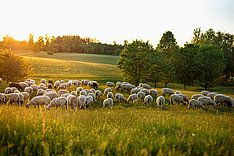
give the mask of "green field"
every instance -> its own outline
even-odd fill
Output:
[[[91,105],[91,107],[85,110],[79,109],[76,111],[72,109],[65,110],[52,108],[47,112],[42,105],[40,109],[32,107],[26,109],[25,104],[21,107],[14,105],[0,105],[0,155],[104,155],[197,155],[223,155],[231,156],[234,152],[234,119],[234,109],[221,105],[215,108],[211,106],[205,109],[189,110],[185,106],[179,105],[170,105],[166,104],[167,110],[162,110],[154,103],[147,108],[142,103],[132,104],[119,103],[114,102],[114,108],[102,108],[102,103],[99,102]],[[67,80],[72,79],[89,79],[101,81],[100,91],[105,88],[104,83],[109,80],[114,81],[123,80],[121,73],[116,66],[118,59],[116,56],[111,56],[79,54],[71,54],[57,53],[51,56],[46,55],[46,53],[23,53],[24,58],[31,62],[34,71],[32,78],[38,82],[41,78],[61,79]],[[190,97],[194,94],[199,92],[201,88],[193,87],[188,87],[188,91],[182,90],[180,85],[170,84],[169,87],[182,92]],[[233,87],[221,87],[213,88],[213,90],[234,97]],[[8,84],[2,84],[0,87],[1,91]],[[161,94],[161,88],[157,88],[160,94]],[[68,90],[75,90],[75,86]],[[106,97],[102,96],[101,101]],[[115,88],[112,92],[116,93]],[[124,93],[126,97],[129,95]]]

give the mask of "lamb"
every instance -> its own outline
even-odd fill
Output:
[[[46,109],[48,110],[52,107],[55,106],[57,110],[58,105],[59,106],[61,106],[63,110],[64,106],[65,106],[67,110],[67,98],[63,97],[57,97],[59,98],[55,98],[47,105]]]
[[[233,98],[230,97],[222,94],[218,94],[214,96],[214,102],[217,104],[222,103],[220,104],[225,104],[229,106],[234,107],[234,102]]]
[[[115,94],[115,100],[116,98],[117,102],[124,101],[126,104],[126,100],[123,95],[124,94],[118,93]]]
[[[177,104],[182,103],[184,106],[185,104],[185,100],[184,102],[183,97],[177,94],[172,94],[170,97],[170,104],[174,105],[173,104],[175,101]]]
[[[187,108],[188,109],[192,108],[192,109],[196,108],[200,108],[205,109],[204,105],[199,101],[195,99],[191,99],[189,102],[189,104]]]
[[[156,100],[157,105],[161,108],[163,109],[165,104],[165,100],[164,96],[159,96]]]
[[[28,92],[30,95],[33,91],[33,88],[31,87],[26,87],[24,90],[24,92]]]
[[[78,98],[78,103],[81,109],[82,108],[86,108],[86,96],[84,95],[80,95]]]
[[[114,87],[115,89],[115,84],[112,82],[108,81],[107,83],[106,81],[106,86],[109,87]]]
[[[199,101],[203,104],[201,105],[211,105],[216,106],[217,104],[209,97],[205,96],[203,97],[199,97],[198,100]]]
[[[103,103],[103,107],[108,106],[111,108],[113,107],[113,99],[112,98],[108,98],[104,100]]]
[[[114,98],[114,94],[112,92],[108,92],[107,94],[107,98],[112,98],[113,99]]]
[[[67,100],[68,104],[67,102],[68,106],[69,106],[73,108],[77,108],[78,106],[77,99],[76,101],[76,96],[72,95],[68,95],[67,98]]]
[[[67,83],[61,83],[60,85],[59,83],[58,90],[62,89],[66,89],[67,87]]]
[[[153,102],[153,97],[150,95],[146,95],[144,99],[144,103],[147,108],[149,105],[150,104]]]
[[[110,88],[105,88],[103,95],[103,96],[107,95],[108,92],[112,92],[112,89]]]
[[[138,101],[139,103],[141,99],[143,101],[146,95],[145,93],[140,91],[140,92],[137,93]]]
[[[168,88],[163,88],[162,91],[162,95],[165,96],[168,94],[169,96],[175,93],[174,92],[172,89]]]
[[[147,89],[151,89],[151,86],[145,83],[140,83],[139,86],[140,87]]]
[[[128,104],[131,100],[133,104],[134,103],[136,102],[138,97],[136,93],[129,95],[129,97],[127,98],[127,102]]]
[[[191,99],[196,99],[196,101],[199,97],[203,97],[205,95],[201,94],[195,94],[193,95],[192,95]]]
[[[49,103],[50,105],[51,99],[47,96],[43,95],[41,96],[37,96],[31,99],[26,105],[26,106],[28,109],[30,105],[35,105],[35,108],[37,105],[39,109],[39,105],[46,105],[46,107]]]
[[[202,90],[204,91],[201,91],[201,95],[202,94],[205,96],[207,96],[208,92],[209,94],[210,92],[206,90]]]
[[[64,89],[62,89],[58,91],[58,95],[61,96],[62,94],[66,94],[70,92],[69,91]]]

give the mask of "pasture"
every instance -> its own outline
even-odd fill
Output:
[[[153,103],[147,108],[141,103],[131,104],[120,103],[114,102],[114,108],[102,108],[102,101],[106,97],[102,96],[100,101],[93,104],[85,110],[81,109],[75,110],[70,108],[66,110],[51,108],[48,112],[43,105],[39,109],[32,106],[28,110],[25,106],[25,102],[23,106],[9,105],[0,105],[0,155],[228,155],[233,155],[234,151],[233,145],[234,143],[234,109],[224,106],[219,106],[215,108],[210,106],[204,110],[200,109],[190,110],[186,109],[187,106],[166,104],[167,110],[162,110]],[[50,56],[45,53],[25,53],[21,55],[32,63],[32,67],[34,71],[32,77],[38,83],[41,78],[58,80],[84,79],[96,80],[101,83],[100,90],[104,91],[106,81],[114,81],[123,80],[122,76],[116,65],[118,57],[111,56],[76,54],[68,54],[60,53]],[[180,87],[175,88],[171,85],[173,89],[178,90],[190,97],[194,94],[199,93],[199,89],[193,87],[190,91],[181,90]],[[218,88],[217,92],[224,93],[230,96],[234,97],[234,93],[227,89]],[[2,84],[0,88],[2,93],[6,84]],[[75,87],[71,87],[69,91],[75,90]],[[157,88],[157,89],[161,95],[161,88]],[[123,93],[126,98],[129,94]],[[114,88],[113,93],[118,93]],[[85,88],[90,89],[86,86]]]

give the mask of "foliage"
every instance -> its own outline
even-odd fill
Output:
[[[126,44],[123,50],[120,54],[120,58],[118,62],[118,67],[123,73],[126,80],[134,84],[139,84],[139,82],[144,81],[145,81],[146,75],[147,77],[149,58],[150,54],[153,53],[153,47],[148,42],[138,41],[140,40],[136,40],[129,44]]]
[[[30,65],[19,56],[15,55],[14,54],[10,52],[5,51],[0,54],[0,76],[8,82],[11,81],[15,81],[22,80],[26,78],[27,78],[31,71]]]

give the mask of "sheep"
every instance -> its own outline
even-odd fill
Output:
[[[45,92],[46,91],[42,89],[38,89],[36,95],[37,96],[43,95]]]
[[[209,94],[210,92],[206,90],[202,90],[204,91],[201,91],[201,95],[202,94],[205,96],[207,96],[208,92]]]
[[[156,99],[158,92],[156,89],[150,89],[149,91],[149,95],[150,95],[154,98]]]
[[[156,100],[157,105],[161,108],[163,109],[165,104],[165,100],[164,96],[159,96]]]
[[[145,83],[140,83],[139,86],[140,87],[147,89],[151,89],[151,86]]]
[[[26,106],[28,109],[30,105],[35,105],[35,108],[37,105],[39,109],[39,105],[46,105],[46,107],[49,103],[50,105],[51,99],[47,96],[43,95],[41,96],[37,96],[31,99],[26,105]]]
[[[2,78],[0,78],[0,83],[2,83]]]
[[[175,91],[175,94],[183,94],[179,91]]]
[[[58,90],[62,89],[66,89],[67,87],[67,83],[61,83],[60,85],[59,83]]]
[[[218,94],[214,96],[214,102],[217,104],[222,103],[220,104],[225,104],[229,106],[234,107],[234,102],[233,98],[230,97],[222,94]]]
[[[26,87],[24,90],[24,92],[28,92],[30,95],[33,91],[33,88],[31,87]]]
[[[48,96],[52,101],[54,98],[58,98],[58,95],[56,91],[52,90],[52,91],[45,92],[44,95]]]
[[[86,107],[89,107],[94,101],[93,97],[91,95],[87,95],[86,98]]]
[[[77,108],[78,106],[77,99],[76,101],[76,96],[72,95],[69,95],[66,97],[67,99],[68,104],[67,102],[68,106],[69,106],[73,108]]]
[[[122,84],[122,82],[118,82],[120,81],[116,82],[116,86],[115,84],[117,90],[118,89],[119,89]]]
[[[8,93],[10,94],[6,94],[7,100],[7,104],[8,102],[12,105],[13,103],[17,103],[19,106],[21,104],[20,100],[19,93]]]
[[[203,109],[205,109],[204,105],[199,101],[195,99],[191,99],[189,102],[189,104],[187,108],[188,109],[192,108],[192,109],[196,108],[200,108],[199,107]]]
[[[59,97],[66,97],[66,98],[70,95],[72,94],[69,93],[65,93],[67,94],[63,94]]]
[[[119,89],[120,89],[120,91],[124,92],[125,91],[126,92],[130,92],[134,87],[135,89],[135,86],[131,84],[127,83],[122,83]]]
[[[53,86],[50,82],[48,85],[48,89],[52,89],[53,87]]]
[[[95,93],[88,93],[88,97],[89,95],[93,97],[93,101],[96,102],[97,102]]]
[[[81,90],[79,95],[82,95],[87,96],[87,92],[85,90]]]
[[[12,90],[12,88],[10,87],[6,87],[4,91],[5,94],[13,93]]]
[[[41,83],[42,83],[46,84],[46,80],[45,79],[41,79],[40,82]]]
[[[72,95],[73,95],[77,97],[77,92],[76,91],[72,91],[71,94]]]
[[[46,107],[47,111],[48,110],[52,107],[55,106],[57,110],[58,105],[59,106],[61,106],[63,110],[64,106],[65,106],[67,110],[67,98],[63,97],[57,97],[59,98],[54,98]]]
[[[144,95],[149,95],[150,94],[149,90],[148,90],[144,88],[140,90],[140,92],[144,92],[146,94]]]
[[[214,100],[214,96],[218,94],[214,92],[211,92],[206,95],[211,98],[213,100]]]
[[[28,88],[28,84],[24,82],[21,82],[17,83],[21,86],[21,90],[24,90],[27,86]]]
[[[124,101],[126,104],[126,100],[123,95],[124,94],[118,93],[116,93],[115,96],[115,98],[117,102]]]
[[[130,90],[132,91],[130,92],[131,94],[136,93],[136,94],[140,91],[140,87],[136,87]]]
[[[144,103],[147,108],[149,105],[150,104],[153,102],[153,97],[150,95],[146,95],[144,99]]]
[[[203,104],[201,105],[211,105],[216,106],[217,104],[209,97],[205,96],[203,97],[199,97],[198,100],[199,101]]]
[[[169,96],[175,93],[174,92],[172,89],[168,88],[163,88],[162,91],[162,96],[166,96],[168,93]]]
[[[69,91],[64,89],[62,89],[58,91],[58,95],[61,96],[62,94],[66,94],[70,92]]]
[[[28,101],[30,98],[30,94],[27,92],[21,92],[21,93],[24,97],[24,101]]]
[[[47,87],[43,85],[39,85],[38,89],[41,89],[46,90],[47,88]]]
[[[19,100],[18,102],[21,106],[24,102],[24,95],[21,93],[17,93],[19,97]]]
[[[55,89],[59,87],[60,83],[61,82],[57,80],[57,81],[54,82],[54,87]]]
[[[95,93],[96,99],[99,100],[100,100],[100,97],[102,93],[100,90],[96,90]]]
[[[136,93],[134,93],[130,95],[129,96],[127,99],[127,103],[130,103],[131,100],[133,104],[134,103],[136,102],[138,97]]]
[[[108,98],[104,100],[103,103],[103,107],[108,106],[111,108],[113,107],[113,99],[112,98]]]
[[[82,108],[86,108],[86,96],[84,95],[80,95],[78,98],[78,103],[81,109]]]
[[[115,89],[115,84],[112,82],[108,81],[107,83],[106,81],[106,86],[109,87],[114,87]]]
[[[183,103],[181,104],[185,105],[185,100],[184,102],[183,97],[177,94],[172,94],[170,97],[170,102],[169,103],[173,105],[174,102],[178,103],[176,104]]]
[[[37,91],[39,86],[35,85],[33,85],[29,86],[34,90],[32,91]]]
[[[80,92],[81,91],[84,89],[82,87],[78,87],[77,86],[76,91],[79,96]]]
[[[24,82],[27,83],[28,87],[29,86],[36,84],[32,82],[33,81],[27,80]]]
[[[4,93],[0,93],[0,104],[5,104],[6,98]]]
[[[189,105],[189,99],[187,95],[183,94],[177,94],[182,97],[186,105],[187,102]]]
[[[20,93],[20,91],[18,90],[16,90],[12,93]]]
[[[67,83],[67,87],[71,87],[73,83],[72,79],[71,81],[70,79]]]
[[[83,86],[84,85],[88,85],[89,80],[81,80]]]
[[[73,84],[76,88],[77,87],[80,85],[81,85],[81,81],[77,80],[73,80]]]
[[[103,96],[107,95],[108,92],[112,92],[112,89],[110,88],[105,88],[103,95]]]
[[[12,82],[12,83],[9,84],[9,87],[13,88],[11,87],[16,87],[17,89],[21,91],[22,90],[24,89],[21,87],[22,86],[17,83]],[[7,93],[6,92],[6,94],[7,94]]]
[[[51,79],[50,78],[47,82],[52,85],[54,85],[54,81]]]
[[[114,94],[112,92],[108,92],[107,94],[107,98],[112,98],[113,99],[114,98]]]
[[[138,100],[138,104],[139,103],[141,99],[143,101],[146,95],[145,93],[140,91],[140,92],[137,93]]]
[[[192,95],[191,99],[196,99],[196,101],[199,97],[203,97],[205,95],[201,94],[195,94],[193,95]]]
[[[98,87],[98,83],[95,81],[89,81],[88,86],[90,86],[92,88],[97,89]]]

